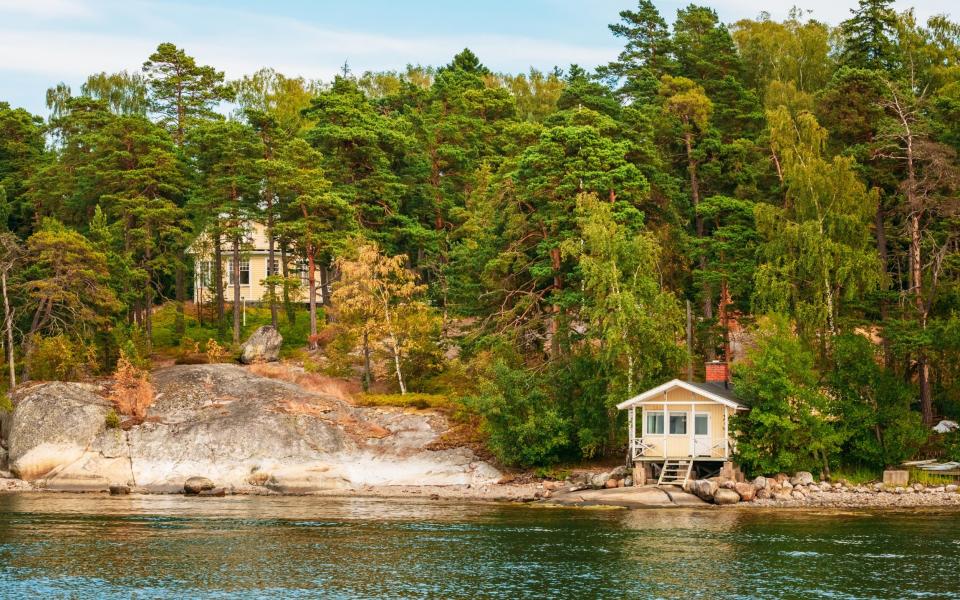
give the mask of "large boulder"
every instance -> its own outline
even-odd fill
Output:
[[[805,471],[799,471],[790,479],[790,483],[794,486],[801,485],[809,485],[815,482],[812,473]]]
[[[741,498],[736,491],[724,488],[719,488],[714,495],[713,500],[717,505],[724,505],[735,504],[739,502]]]
[[[241,347],[241,352],[240,361],[245,364],[250,364],[266,362],[274,362],[279,360],[279,354],[283,339],[277,329],[269,325],[259,327],[248,339]]]
[[[110,407],[110,403],[98,394],[98,388],[94,385],[70,382],[49,382],[18,389],[12,396],[13,412],[7,417],[6,436],[8,443],[10,469],[16,476],[28,481],[42,478],[81,459],[97,437],[105,428],[105,419]]]
[[[183,492],[189,495],[195,495],[205,491],[212,490],[216,487],[213,481],[208,478],[200,476],[193,476],[184,481]]]
[[[718,482],[714,480],[695,480],[689,485],[690,492],[706,501],[712,501],[716,493],[720,489]]]
[[[749,502],[753,500],[757,491],[755,486],[751,483],[739,482],[734,485],[734,490],[739,495],[741,500],[745,502]]]

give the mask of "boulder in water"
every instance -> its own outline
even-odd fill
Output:
[[[245,364],[250,364],[266,362],[275,362],[279,360],[279,354],[283,339],[279,332],[273,327],[268,325],[262,326],[255,331],[241,347],[241,354],[240,361]]]
[[[195,476],[187,479],[184,484],[183,488],[185,493],[191,495],[200,494],[207,491],[212,490],[216,487],[213,481],[205,477]]]

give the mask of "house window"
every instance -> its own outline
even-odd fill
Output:
[[[669,422],[669,434],[684,435],[687,433],[687,413],[670,413]]]
[[[250,264],[249,260],[241,260],[239,265],[240,275],[239,285],[250,285]],[[228,274],[229,280],[229,285],[235,285],[235,273],[234,262],[231,261]]]
[[[653,435],[662,435],[664,432],[664,415],[662,411],[646,411],[646,433]]]
[[[695,417],[695,435],[700,436],[705,436],[709,434],[709,416],[706,414],[697,414]]]
[[[199,287],[209,288],[213,281],[214,270],[212,261],[203,261],[198,264],[198,270],[197,274]]]
[[[268,259],[266,265],[266,273],[268,277],[276,275],[280,273],[279,259],[274,258],[272,261]]]

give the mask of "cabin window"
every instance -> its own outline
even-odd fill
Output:
[[[695,435],[700,436],[705,436],[709,434],[709,416],[706,414],[697,414],[695,417]]]
[[[669,424],[670,434],[683,435],[687,433],[687,413],[670,413]]]
[[[646,414],[646,433],[653,435],[662,435],[664,432],[664,414],[660,411],[648,411]]]
[[[240,278],[239,285],[250,285],[250,264],[249,260],[241,260],[239,265],[240,273],[239,272]],[[235,275],[234,264],[231,260],[228,278],[229,280],[229,285],[235,285]]]

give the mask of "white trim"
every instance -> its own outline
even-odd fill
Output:
[[[675,379],[654,388],[618,404],[617,409],[622,410],[642,403],[656,396],[661,395],[665,396],[669,390],[677,387],[698,395],[715,402],[736,410],[746,410],[746,407],[707,390],[704,390],[681,380]],[[657,404],[662,405],[668,404],[663,401],[658,401]],[[677,403],[689,406],[690,402]]]

